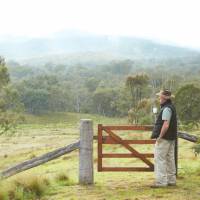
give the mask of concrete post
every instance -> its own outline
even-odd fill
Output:
[[[79,159],[79,184],[93,184],[93,142],[93,124],[92,120],[88,119],[81,119],[80,124],[80,140]]]

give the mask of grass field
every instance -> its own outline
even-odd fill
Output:
[[[78,150],[57,159],[9,178],[0,182],[0,200],[12,199],[19,200],[25,199],[58,200],[64,200],[69,199],[74,200],[78,199],[83,200],[147,200],[161,199],[172,200],[200,200],[200,158],[195,156],[192,150],[193,143],[179,139],[179,174],[176,187],[165,188],[161,189],[151,189],[149,186],[154,182],[154,174],[150,172],[97,172],[97,144],[94,140],[94,178],[95,184],[92,186],[82,186],[78,185]],[[67,113],[62,113],[58,114],[52,114],[40,116],[26,116],[26,122],[18,126],[16,133],[12,136],[0,136],[0,171],[20,162],[43,154],[76,141],[79,139],[79,123],[80,119],[87,118],[92,119],[94,124],[94,134],[97,134],[97,124],[127,124],[127,119],[109,118],[95,115]],[[137,159],[106,159],[104,162],[105,165],[116,166],[135,166],[141,163]],[[118,153],[119,149],[113,146],[106,146],[105,151]],[[153,152],[153,146],[145,147],[145,152]],[[133,133],[123,133],[131,136]],[[143,151],[144,147],[139,149]],[[120,151],[126,151],[121,148]],[[198,130],[197,132],[192,134],[198,134]]]

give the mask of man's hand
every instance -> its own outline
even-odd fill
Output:
[[[159,136],[156,141],[156,143],[159,143],[160,141],[163,137],[167,131],[169,127],[169,122],[166,120],[165,120],[161,129],[160,135]]]
[[[156,143],[159,143],[162,138],[160,137],[159,136],[156,140]]]

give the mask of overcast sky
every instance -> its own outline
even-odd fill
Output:
[[[196,47],[200,48],[200,0],[0,0],[0,37],[3,38],[3,35],[36,37],[51,36],[56,32],[71,29],[106,35],[124,35],[144,37],[164,41],[173,42],[185,46]]]

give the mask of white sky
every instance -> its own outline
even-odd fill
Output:
[[[115,35],[127,35],[151,38],[163,41],[175,42],[176,43],[182,45],[200,48],[200,0],[0,0],[0,36],[6,35],[17,36],[41,37],[51,35],[56,32],[68,29],[76,29],[93,33]]]

